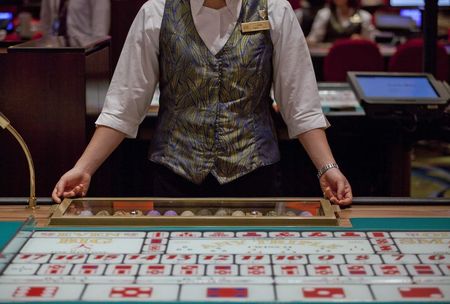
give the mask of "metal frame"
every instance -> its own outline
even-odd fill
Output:
[[[317,198],[84,198],[80,199],[65,199],[54,211],[49,220],[49,226],[163,226],[338,226],[338,219],[335,213],[335,209],[328,200]],[[283,203],[293,202],[320,203],[319,215],[310,217],[292,216],[194,216],[189,217],[179,216],[137,216],[133,215],[121,216],[89,216],[65,215],[71,204],[78,203],[90,204],[94,203],[101,204],[103,201],[106,209],[111,208],[114,201],[127,202],[139,202],[152,201],[160,209],[189,208],[191,209],[208,208],[261,209],[268,208],[263,205],[270,205],[270,208],[283,208]]]

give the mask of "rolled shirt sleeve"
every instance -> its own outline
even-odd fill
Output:
[[[159,49],[159,35],[161,24],[162,11],[164,8],[164,2],[160,1],[148,1],[140,10],[132,24],[127,37],[119,60],[110,85],[101,114],[97,120],[96,125],[106,126],[117,130],[123,133],[130,138],[136,138],[139,125],[144,119],[148,111],[159,77],[159,65],[158,61]]]
[[[290,138],[295,138],[299,135],[310,130],[320,128],[327,128],[329,124],[322,110],[321,106],[314,72],[311,59],[304,35],[296,18],[295,14],[289,4],[286,0],[274,0],[269,2],[269,18],[272,27],[271,34],[274,47],[273,65],[274,67],[274,95],[280,109],[281,114],[288,128],[288,133]],[[275,5],[274,1],[278,1]]]

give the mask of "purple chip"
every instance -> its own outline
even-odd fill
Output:
[[[177,212],[176,212],[172,210],[169,210],[165,212],[164,215],[165,216],[177,216]]]
[[[159,216],[161,215],[159,211],[155,210],[151,210],[145,215],[150,216]]]
[[[308,217],[313,216],[313,214],[311,212],[307,211],[303,211],[298,214],[299,216]]]

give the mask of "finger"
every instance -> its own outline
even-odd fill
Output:
[[[342,205],[344,206],[349,205],[352,203],[352,199],[350,198],[345,198],[341,200],[339,200],[337,204]]]
[[[69,191],[63,192],[62,196],[65,198],[68,197],[72,197],[76,196],[76,193],[72,190],[73,191]]]
[[[60,180],[56,185],[52,193],[52,198],[56,203],[60,203],[61,201],[62,192],[63,192],[66,185],[66,184],[65,180]]]
[[[334,194],[330,187],[326,187],[324,190],[324,196],[329,199],[333,198],[334,197],[336,196]]]
[[[350,205],[352,202],[352,198],[353,198],[351,189],[349,185],[348,184],[345,190],[345,194],[344,197],[340,202],[339,204],[344,205]]]
[[[329,199],[332,204],[339,204],[339,200],[335,197],[332,197]]]
[[[83,185],[79,185],[77,191],[77,195],[82,197],[86,196],[87,190],[85,186]]]
[[[337,196],[339,200],[342,200],[345,195],[345,185],[343,181],[341,180],[340,179],[337,183]]]
[[[57,197],[61,197],[62,194],[66,186],[66,181],[63,179],[62,179],[56,184],[55,188]]]
[[[73,192],[77,195],[79,195],[82,190],[82,187],[79,185],[77,186],[73,189]]]
[[[331,203],[336,204],[337,204],[339,200],[338,199],[333,191],[332,191],[328,186],[325,190],[324,194],[325,196]]]
[[[59,197],[57,193],[57,191],[56,187],[55,187],[52,193],[52,198],[54,202],[58,204],[61,203],[61,199]]]

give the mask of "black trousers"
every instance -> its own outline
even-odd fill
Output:
[[[218,183],[215,177],[210,174],[205,179],[202,184],[198,185],[191,182],[183,177],[178,175],[166,167],[155,163],[153,187],[153,195],[156,197],[278,197],[282,196],[281,185],[281,172],[277,163],[259,168],[235,180],[222,185]]]

